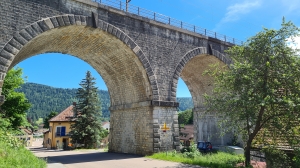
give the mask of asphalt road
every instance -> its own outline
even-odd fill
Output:
[[[108,168],[191,168],[196,167],[200,168],[199,166],[195,166],[182,164],[173,162],[163,161],[152,159],[147,158],[140,156],[128,154],[111,153],[105,152],[102,150],[79,150],[67,151],[49,150],[45,149],[40,146],[35,145],[29,149],[37,156],[42,158],[46,158],[48,161],[48,168]]]

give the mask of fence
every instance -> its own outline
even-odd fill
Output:
[[[100,3],[100,4],[115,8],[121,10],[126,11],[133,14],[154,20],[158,22],[159,22],[177,27],[188,30],[189,31],[203,35],[221,40],[227,42],[238,45],[242,45],[243,41],[238,40],[234,38],[224,35],[220,34],[216,32],[205,29],[191,24],[185,23],[181,21],[152,11],[135,6],[132,5],[128,3],[116,0],[92,0],[92,1]]]

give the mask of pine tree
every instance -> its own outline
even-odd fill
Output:
[[[75,118],[75,123],[71,127],[71,136],[73,144],[84,144],[84,148],[94,148],[100,145],[100,140],[104,137],[100,137],[102,136],[104,130],[101,125],[102,116],[101,107],[101,102],[98,95],[98,89],[95,85],[95,78],[92,77],[91,72],[87,71],[85,79],[82,80],[80,84],[81,88],[78,88],[76,95],[78,102],[73,109]]]

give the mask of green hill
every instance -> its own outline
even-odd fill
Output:
[[[27,116],[35,121],[39,118],[44,118],[52,111],[60,112],[72,104],[76,99],[75,97],[77,89],[71,89],[57,88],[35,83],[25,83],[16,91],[24,92],[27,98],[32,105],[32,107],[27,111]],[[108,120],[110,116],[109,109],[110,103],[110,99],[108,91],[103,90],[99,90],[99,93],[102,104],[102,110],[103,116]],[[180,104],[179,110],[182,111],[193,107],[192,98],[179,98],[177,99]]]

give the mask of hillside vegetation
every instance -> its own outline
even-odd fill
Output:
[[[27,98],[32,105],[28,111],[27,116],[35,121],[39,118],[45,118],[51,111],[60,112],[72,104],[76,100],[75,96],[78,89],[71,89],[57,88],[45,85],[33,83],[24,83],[21,88],[17,89],[18,92],[24,92]],[[110,103],[110,97],[108,91],[103,90],[99,90],[98,93],[99,93],[102,105],[102,113],[104,118],[109,119],[110,115],[109,109]],[[192,98],[177,98],[177,100],[180,104],[179,111],[183,111],[187,109],[193,108]]]

